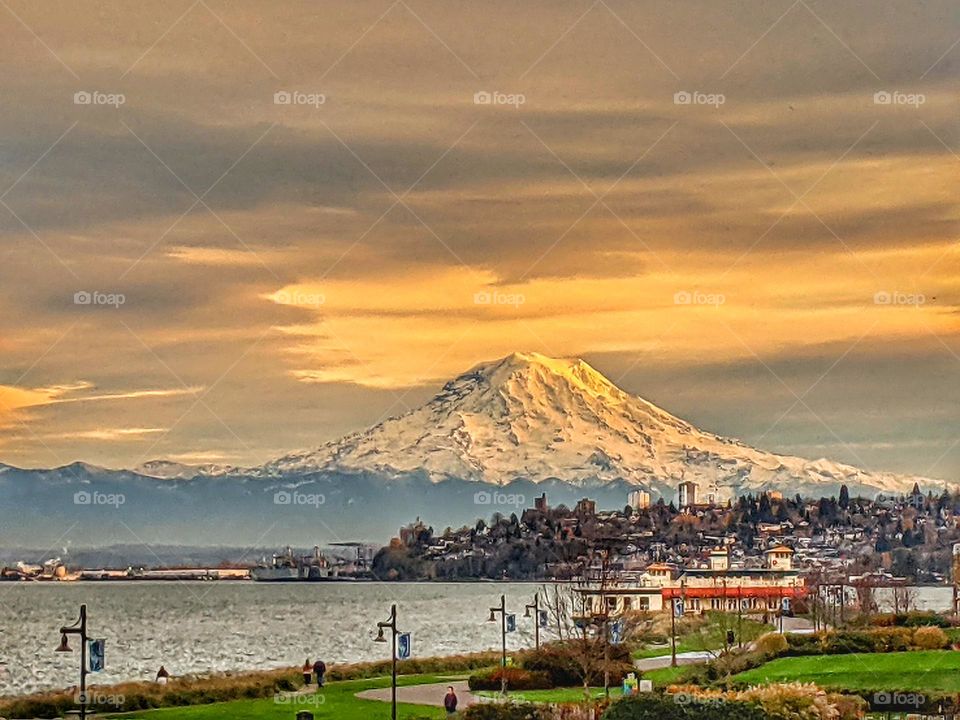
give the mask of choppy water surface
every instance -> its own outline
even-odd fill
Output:
[[[429,656],[499,648],[499,624],[487,623],[490,606],[498,605],[501,592],[507,595],[508,610],[518,614],[519,632],[509,638],[509,648],[532,644],[532,620],[523,620],[523,605],[531,601],[538,585],[510,584],[440,584],[320,583],[268,584],[244,582],[124,582],[63,584],[11,583],[0,584],[0,694],[16,694],[77,684],[80,642],[72,640],[73,654],[55,653],[61,625],[74,623],[81,603],[87,603],[89,635],[106,638],[106,671],[91,677],[91,682],[110,683],[133,679],[152,679],[161,663],[173,674],[302,665],[306,657],[332,663],[389,658],[387,647],[372,642],[378,621],[387,620],[390,603],[398,603],[401,630],[413,632],[415,656]]]

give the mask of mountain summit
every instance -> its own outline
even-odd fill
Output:
[[[504,485],[520,478],[536,482],[553,479],[580,485],[625,481],[672,500],[682,480],[697,482],[699,498],[721,500],[766,488],[792,493],[832,493],[843,483],[860,491],[907,492],[916,480],[927,486],[932,481],[884,473],[873,473],[823,459],[815,461],[773,454],[703,431],[636,396],[630,395],[582,360],[553,359],[536,353],[515,353],[504,358],[479,365],[451,381],[424,406],[312,451],[285,456],[257,469],[256,474],[275,476],[321,471],[344,473],[368,472],[390,477],[424,473],[435,481],[459,479]]]

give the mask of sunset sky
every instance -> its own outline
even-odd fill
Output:
[[[954,0],[925,2],[528,0],[520,3],[409,0],[263,3],[192,0],[151,3],[0,1],[0,461],[19,466],[56,466],[79,460],[119,468],[156,458],[251,465],[358,430],[427,400],[449,378],[479,362],[520,350],[583,358],[624,388],[708,429],[770,450],[958,481],[960,473],[960,10]]]

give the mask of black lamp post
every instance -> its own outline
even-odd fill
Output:
[[[525,605],[525,617],[529,619],[531,611],[533,611],[535,620],[535,648],[538,652],[540,649],[540,616],[539,593],[535,593],[534,600],[532,604]]]
[[[390,618],[388,621],[378,623],[378,634],[375,642],[386,643],[384,630],[389,629],[391,632],[392,661],[391,682],[391,701],[392,705],[391,716],[392,720],[397,720],[397,640],[399,633],[397,626],[397,607],[395,603],[391,607]]]
[[[506,696],[507,687],[505,671],[506,665],[506,619],[507,615],[505,601],[505,595],[501,595],[501,601],[499,606],[490,608],[490,614],[488,622],[496,622],[496,614],[500,614],[501,620],[501,638],[502,642],[501,675],[501,694]]]
[[[56,652],[72,652],[68,642],[68,635],[79,635],[81,643],[81,657],[79,693],[80,715],[81,720],[86,720],[87,714],[86,678],[88,673],[87,664],[87,605],[83,603],[80,607],[80,617],[73,625],[60,627],[61,637],[60,645],[56,648]]]

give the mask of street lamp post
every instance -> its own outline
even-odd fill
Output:
[[[534,614],[535,624],[535,648],[539,653],[540,647],[540,612],[539,593],[535,593],[533,604],[527,604],[525,607],[525,617],[529,618],[532,610]]]
[[[397,607],[394,603],[391,607],[390,617],[388,621],[378,623],[378,634],[375,642],[385,643],[384,631],[388,628],[391,632],[391,657],[392,661],[391,666],[391,720],[397,720],[397,640],[399,633],[397,626]]]
[[[507,615],[505,601],[505,595],[501,595],[500,605],[497,607],[490,608],[490,614],[488,622],[495,622],[497,613],[501,619],[501,634],[502,646],[501,669],[501,694],[506,696],[507,687],[505,671],[506,667],[506,621]]]
[[[81,720],[86,720],[87,714],[86,678],[88,673],[87,664],[87,605],[83,603],[80,607],[80,614],[78,619],[73,625],[60,627],[61,641],[55,652],[72,652],[68,642],[68,635],[79,635],[81,643],[81,657],[79,693],[80,715]]]
[[[671,591],[670,596],[671,635],[671,667],[677,667],[676,646],[676,626],[675,622],[676,618],[676,610],[677,606],[676,602],[676,598]]]

